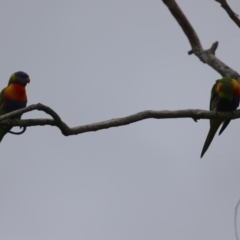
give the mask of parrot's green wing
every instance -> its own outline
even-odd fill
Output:
[[[217,85],[219,84],[219,80],[217,80],[215,84],[213,86],[211,90],[211,94],[209,107],[210,111],[214,111],[216,107],[216,103],[218,98],[218,94],[216,90]]]
[[[218,84],[222,81],[217,80],[215,84],[214,84],[211,92],[210,107],[209,107],[211,111],[215,110],[216,109],[216,105],[218,97],[217,90],[216,91],[217,87],[217,83]],[[225,120],[223,123],[223,124],[219,132],[219,135],[224,131],[230,122],[232,120]]]
[[[238,108],[239,104],[240,98],[238,94],[232,94],[234,95],[232,100],[231,107],[229,110],[231,112],[235,111]],[[230,80],[231,82],[232,91],[235,92],[238,87],[239,84],[235,82],[237,80],[225,77],[224,79],[223,77],[223,80],[228,81]],[[226,128],[229,124],[231,120],[225,120],[223,123],[223,124],[219,132],[219,135],[221,135],[221,134]]]
[[[205,152],[206,152],[210,145],[219,127],[222,123],[222,120],[218,119],[211,119],[210,122],[210,129],[209,131],[203,147],[201,154],[201,158],[202,158]],[[218,79],[215,84],[213,86],[211,92],[210,102],[209,107],[211,111],[212,111],[216,110],[216,106],[218,99],[218,94],[216,88],[218,87],[219,81]]]

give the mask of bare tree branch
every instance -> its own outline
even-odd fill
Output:
[[[201,43],[195,31],[186,17],[178,5],[175,0],[162,0],[168,8],[174,17],[181,27],[188,39],[191,45],[192,49],[189,53],[189,54],[194,53],[202,62],[207,64],[210,66],[223,76],[226,76],[231,77],[237,79],[240,83],[240,76],[239,74],[217,58],[215,55],[216,47],[217,49],[218,43],[216,42],[214,43],[211,48],[207,50],[203,50]]]
[[[108,120],[96,123],[73,127],[71,128],[65,123],[61,119],[59,115],[53,110],[49,107],[39,103],[37,104],[31,105],[26,108],[9,113],[4,115],[0,117],[0,125],[17,126],[27,127],[34,126],[44,126],[46,125],[55,126],[59,128],[63,135],[68,136],[72,135],[76,135],[87,132],[91,132],[105,129],[127,125],[132,123],[151,118],[158,119],[183,118],[190,118],[194,120],[199,119],[235,119],[240,118],[240,110],[230,113],[218,112],[216,115],[216,112],[202,110],[196,109],[197,110],[191,109],[183,110],[169,111],[165,110],[161,111],[148,110],[136,113],[125,117]],[[42,111],[50,115],[54,119],[21,119],[23,120],[15,119],[8,119],[13,118],[27,112],[33,111],[34,110]]]
[[[225,9],[225,10],[229,16],[236,24],[240,29],[240,20],[238,14],[234,13],[228,4],[226,0],[214,0],[220,3],[222,8]]]
[[[61,130],[63,135],[67,136],[73,134],[69,134],[70,128],[64,123],[56,112],[49,107],[44,105],[40,103],[36,104],[34,104],[22,109],[11,112],[2,116],[0,116],[0,124],[3,123],[6,125],[13,126],[20,126],[24,127],[29,126],[40,126],[47,125],[56,126]],[[51,116],[54,120],[50,119],[32,119],[28,120],[29,124],[27,123],[26,125],[26,120],[10,119],[8,118],[14,118],[27,112],[33,111],[34,110],[43,111]]]

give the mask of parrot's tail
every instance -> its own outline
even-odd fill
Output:
[[[226,128],[230,122],[232,120],[228,120],[224,121],[224,122],[219,132],[219,135],[221,135],[221,134]]]
[[[214,120],[211,125],[210,129],[204,144],[201,154],[201,159],[209,147],[219,127],[222,123],[222,120]],[[223,131],[225,129],[224,127]]]

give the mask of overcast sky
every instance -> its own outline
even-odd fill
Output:
[[[154,120],[150,119],[126,126],[73,136],[64,137],[58,129],[53,127],[30,127],[22,136],[6,135],[0,145],[0,240],[76,239],[85,240],[121,240],[159,239],[170,240],[219,240],[234,239],[234,208],[240,197],[240,160],[239,156],[240,120],[232,121],[221,137],[216,136],[205,156],[200,160],[200,155],[209,127],[209,121],[203,120],[196,123],[191,119]],[[20,70],[27,72],[32,82],[27,86],[28,104],[42,103],[54,109],[69,126],[77,126],[124,116],[146,110],[208,109],[211,87],[220,75],[193,55],[189,56],[190,44],[181,29],[161,0],[80,0],[60,1],[0,0],[0,21],[1,39],[0,51],[1,73],[0,88],[5,87],[11,74]],[[215,40],[220,42],[216,55],[227,64],[239,72],[240,52],[239,44],[240,40],[239,29],[217,2],[206,0],[197,1],[179,0],[179,4],[197,32],[204,48],[208,49]],[[23,118],[47,118],[46,114],[37,111],[24,114]],[[228,0],[234,10],[240,15],[240,0]],[[240,212],[238,228],[240,233]]]

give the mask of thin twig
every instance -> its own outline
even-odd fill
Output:
[[[240,29],[240,22],[239,15],[233,12],[233,11],[228,4],[226,0],[215,0],[215,1],[220,3],[222,8],[225,9],[225,10],[229,16],[236,24]]]

